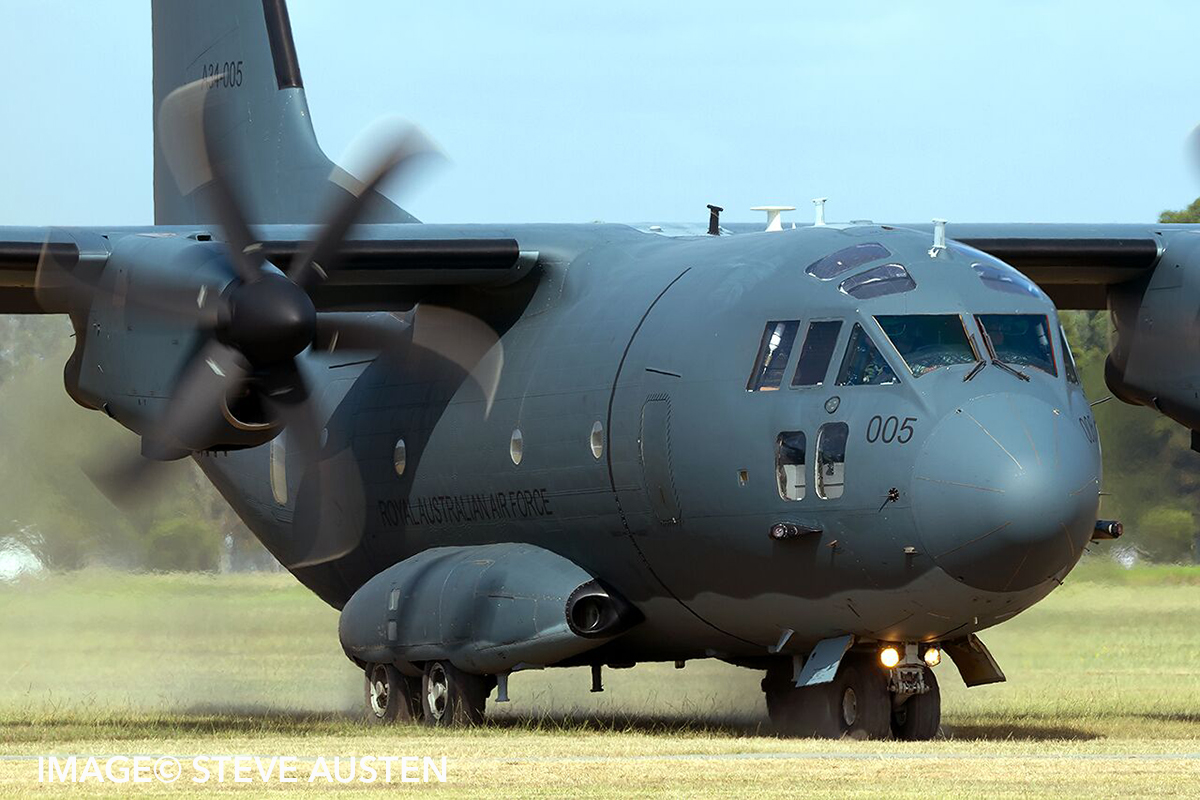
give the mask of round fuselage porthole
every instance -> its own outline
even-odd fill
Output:
[[[406,446],[404,438],[399,438],[395,445],[393,455],[395,472],[399,476],[403,476],[406,465]]]
[[[523,435],[519,428],[513,430],[510,442],[510,456],[514,465],[520,465],[523,455]]]
[[[602,423],[597,420],[594,424],[590,434],[590,447],[593,457],[598,460],[602,457],[604,445],[604,431]]]

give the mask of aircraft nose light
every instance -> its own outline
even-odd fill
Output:
[[[1056,414],[1050,405],[1035,397],[1002,393],[976,398],[940,420],[918,456],[913,481],[913,504],[920,535],[930,556],[945,572],[973,587],[993,591],[1018,591],[1038,585],[1074,565],[1093,534],[1098,504],[1099,454],[1068,415]]]

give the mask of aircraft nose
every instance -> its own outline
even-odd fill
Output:
[[[1018,591],[1035,586],[1073,566],[1092,535],[1099,503],[1099,452],[1068,409],[1056,409],[1037,397],[1000,394],[976,398],[955,409],[937,424],[917,458],[913,476],[913,507],[922,543],[937,565],[950,575],[973,587],[993,591]]]

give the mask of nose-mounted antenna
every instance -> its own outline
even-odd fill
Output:
[[[947,249],[946,240],[946,227],[947,221],[944,219],[934,219],[933,244],[928,252],[929,258],[935,258],[943,251]]]
[[[825,226],[825,204],[828,198],[824,197],[819,198],[814,198],[812,202],[815,208],[815,213],[814,226]]]
[[[792,211],[796,208],[792,206],[784,206],[769,205],[752,207],[751,210],[756,211],[765,211],[767,214],[767,222],[766,231],[782,231],[781,213],[785,211]]]

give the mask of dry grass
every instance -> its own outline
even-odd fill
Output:
[[[97,571],[0,587],[0,794],[22,795],[38,788],[36,756],[46,754],[132,754],[385,755],[447,756],[450,774],[445,786],[392,786],[466,794],[501,791],[506,796],[809,794],[817,796],[1195,796],[1200,785],[1200,571],[1179,568],[1125,573],[1094,564],[1036,608],[985,636],[1009,677],[1009,684],[964,690],[949,664],[938,670],[944,693],[944,739],[922,744],[790,740],[774,736],[766,722],[755,673],[715,663],[690,663],[682,672],[660,664],[606,673],[606,693],[591,696],[586,670],[550,670],[513,676],[510,706],[493,708],[492,720],[482,729],[447,733],[412,727],[372,730],[357,721],[361,676],[341,654],[336,641],[336,615],[284,576],[131,576]],[[254,794],[379,790],[379,785],[226,784],[206,788]],[[167,787],[94,784],[69,788],[75,794],[179,795],[195,788],[182,783]]]

